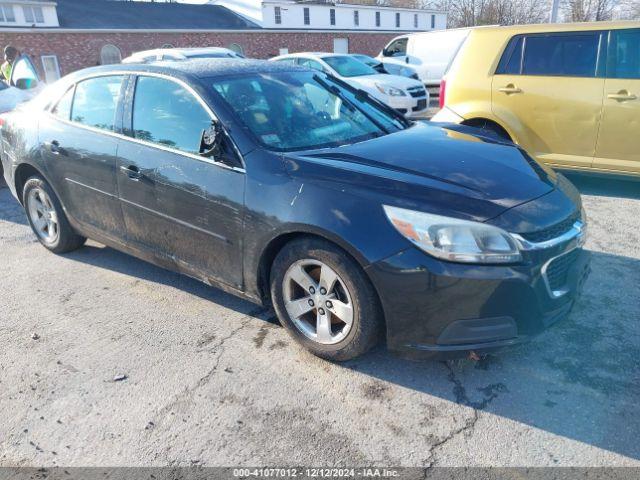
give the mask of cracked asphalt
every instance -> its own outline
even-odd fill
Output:
[[[587,248],[593,251],[593,272],[572,314],[530,343],[477,361],[413,362],[397,359],[382,348],[347,364],[332,364],[311,356],[294,344],[268,311],[185,277],[155,267],[90,241],[84,249],[60,257],[49,253],[37,243],[20,208],[4,187],[0,190],[0,465],[5,466],[214,466],[259,465],[352,466],[356,465],[445,466],[640,466],[640,184],[573,177],[582,191],[590,221]]]

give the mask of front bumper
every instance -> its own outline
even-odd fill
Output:
[[[428,110],[429,104],[429,95],[425,91],[423,96],[415,97],[409,95],[401,97],[393,97],[389,96],[386,101],[387,105],[408,117],[420,117]]]
[[[387,323],[387,348],[406,357],[420,358],[431,357],[446,358],[464,356],[470,351],[482,352],[517,344],[528,340],[568,314],[580,292],[590,270],[590,253],[580,248],[581,239],[577,239],[536,252],[527,252],[522,264],[506,266],[491,266],[459,264],[439,260],[413,247],[369,266],[368,272],[380,295]],[[566,262],[561,294],[553,294],[544,268],[557,258],[565,259],[570,254],[570,262]]]

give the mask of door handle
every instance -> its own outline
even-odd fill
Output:
[[[523,93],[522,89],[519,88],[512,84],[508,84],[507,86],[503,87],[501,87],[497,90],[508,95],[512,94],[516,94]]]
[[[131,179],[136,181],[141,179],[144,175],[143,174],[138,167],[134,165],[129,165],[131,166],[120,166],[120,171]]]
[[[607,95],[607,98],[621,102],[622,101],[636,100],[637,96],[633,94],[630,94],[628,90],[620,90],[619,92],[615,93],[611,93]]]

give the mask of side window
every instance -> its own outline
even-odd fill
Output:
[[[211,117],[195,97],[183,87],[172,81],[160,78],[140,76],[137,81],[133,106],[133,134],[135,138],[177,149],[189,153],[198,154],[200,150],[200,143],[203,130],[207,129],[211,124]]]
[[[325,70],[322,65],[317,61],[312,59],[304,58],[300,58],[298,63],[300,66],[320,71],[324,71]]]
[[[383,54],[384,56],[391,57],[403,56],[406,55],[406,51],[408,39],[406,38],[400,38],[402,39],[395,40],[384,49]]]
[[[67,91],[51,111],[52,114],[61,119],[65,120],[69,120],[71,117],[71,110],[73,101],[74,91],[74,87],[70,87]]]
[[[523,36],[517,36],[512,38],[504,51],[496,70],[496,74],[501,74],[516,75],[520,74],[522,57]]]
[[[113,131],[115,123],[115,118],[123,77],[121,76],[105,76],[85,80],[77,84],[74,97],[71,117],[74,122],[101,129]]]
[[[535,35],[527,36],[524,45],[524,55],[522,73],[528,75],[595,77],[596,71],[600,33],[596,32],[590,33]]]
[[[633,30],[620,30],[612,32],[612,42],[610,46],[607,77],[611,78],[632,79],[640,79],[640,28]]]

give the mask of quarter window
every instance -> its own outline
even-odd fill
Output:
[[[112,131],[114,130],[116,111],[122,83],[122,76],[106,76],[89,79],[77,84],[74,97],[71,117],[74,122],[100,129]]]
[[[74,93],[74,89],[72,86],[63,96],[58,102],[51,112],[54,115],[64,120],[69,120],[71,117],[71,111],[73,100]]]
[[[511,39],[502,56],[495,74],[502,74],[519,75],[521,70],[523,37],[522,36],[518,36]]]
[[[640,79],[640,30],[620,30],[612,32],[613,41],[610,47],[609,63],[607,76],[610,78],[635,79]]]
[[[193,154],[199,154],[202,132],[210,126],[211,118],[200,102],[188,91],[183,87],[172,81],[160,78],[143,76],[138,78],[136,86],[133,108],[133,136],[138,139],[176,149]]]
[[[303,11],[304,17],[304,24],[306,25],[310,25],[310,9],[305,7]]]
[[[280,24],[282,23],[281,8],[280,6],[275,6],[274,9],[274,18],[275,24]]]
[[[527,36],[524,43],[524,53],[522,74],[529,75],[590,77],[596,76],[596,68],[598,53],[600,32],[592,33],[536,35]]]

